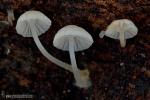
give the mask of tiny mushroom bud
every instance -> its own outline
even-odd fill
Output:
[[[13,24],[14,19],[15,20],[13,9],[7,9],[8,19],[8,21],[12,27]]]
[[[68,25],[64,27],[58,31],[54,38],[53,45],[57,48],[65,51],[69,51],[70,55],[71,62],[74,76],[76,81],[75,85],[82,88],[87,88],[91,85],[88,77],[89,77],[87,73],[86,75],[88,76],[86,77],[82,74],[83,72],[78,69],[76,61],[75,54],[76,51],[80,51],[84,50],[88,48],[92,45],[93,41],[92,37],[91,36],[87,31],[80,27],[73,25]]]
[[[13,25],[13,21],[15,20],[14,13],[12,7],[13,0],[2,0],[1,5],[0,3],[0,8],[6,10],[7,11],[7,15],[8,21],[11,26]]]
[[[38,37],[39,36],[47,31],[51,25],[51,20],[42,13],[38,11],[28,11],[26,12],[20,16],[17,22],[16,29],[18,34],[22,35],[24,37],[33,37],[34,40],[37,46],[43,55],[48,59],[59,66],[63,68],[72,72],[72,70],[71,65],[68,64],[63,62],[58,59],[57,59],[47,52],[45,48],[43,46]]]
[[[107,28],[105,32],[105,36],[115,39],[119,39],[120,41],[120,43],[121,47],[125,47],[126,43],[126,39],[132,38],[133,37],[137,35],[138,30],[134,23],[131,21],[127,19],[119,19],[121,20],[116,20],[111,23]],[[101,36],[100,34],[99,36]]]

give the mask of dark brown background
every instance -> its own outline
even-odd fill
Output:
[[[149,36],[150,28],[150,0],[7,0],[11,2],[7,5],[14,9],[15,18],[14,25],[9,27],[5,26],[1,26],[0,31],[0,90],[6,91],[6,94],[33,94],[35,100],[150,100],[150,34]],[[94,44],[89,49],[82,52],[76,53],[77,62],[79,67],[82,68],[87,67],[90,71],[90,76],[93,83],[92,87],[88,89],[78,89],[73,85],[74,79],[72,74],[60,68],[44,57],[37,48],[32,38],[24,38],[16,33],[15,26],[17,20],[19,16],[23,13],[29,10],[38,10],[42,12],[52,20],[52,25],[48,32],[41,36],[40,35],[40,39],[47,50],[54,56],[66,62],[70,63],[68,52],[64,52],[57,49],[53,47],[52,43],[54,36],[59,29],[66,25],[73,24],[80,26],[87,30],[92,36],[94,40]],[[99,34],[101,30],[105,30],[107,26],[114,20],[126,18],[131,20],[135,23],[139,30],[138,35],[135,37],[127,41],[126,49],[120,48],[119,40],[115,40],[105,37],[102,39],[99,38]],[[6,5],[1,0],[0,3],[0,20],[7,20]],[[8,49],[11,51],[7,54]],[[86,55],[81,55],[84,53]]]

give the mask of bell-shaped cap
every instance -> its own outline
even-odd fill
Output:
[[[39,11],[28,11],[26,12],[20,16],[17,22],[16,29],[18,34],[19,34],[25,37],[32,37],[32,35],[33,31],[30,29],[34,29],[36,32],[36,33],[38,36],[42,34],[43,32],[44,34],[46,30],[47,31],[51,25],[51,20],[42,13]]]
[[[85,30],[82,28],[75,25],[69,25],[64,27],[58,31],[54,38],[53,45],[57,48],[65,51],[69,51],[69,42],[70,38],[73,38],[74,40],[74,49],[75,51],[79,51],[84,50],[88,48],[92,45],[93,41],[93,39],[91,35]]]
[[[133,37],[137,35],[138,30],[134,23],[131,21],[127,19],[119,19],[121,20],[116,20],[111,23],[107,28],[105,34],[107,36],[114,39],[119,39],[119,35],[123,33],[120,33],[121,31],[124,32],[125,39],[128,39]]]

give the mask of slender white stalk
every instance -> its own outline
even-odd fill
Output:
[[[121,47],[125,47],[126,45],[126,41],[124,32],[121,31],[119,36],[120,42]]]
[[[15,20],[13,9],[7,9],[8,19],[8,23],[9,21],[10,25],[13,25],[13,20]]]
[[[34,40],[37,46],[43,55],[48,59],[54,63],[62,68],[63,68],[71,72],[72,72],[72,70],[71,65],[68,64],[63,62],[58,59],[54,57],[46,51],[46,50],[41,43],[38,37],[36,28],[35,28],[34,24],[30,22],[29,24],[30,24],[31,29],[33,37]]]
[[[72,66],[73,73],[76,81],[76,85],[81,85],[80,73],[78,68],[77,67],[76,58],[75,57],[74,44],[75,44],[74,41],[73,37],[70,37],[69,40],[69,52]]]
[[[72,68],[76,83],[75,84],[75,85],[81,88],[87,88],[91,86],[91,82],[89,76],[89,71],[86,69],[82,70],[78,69],[75,56],[74,45],[74,40],[72,36],[70,39],[69,37],[69,51],[72,67]]]

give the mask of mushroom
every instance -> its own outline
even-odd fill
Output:
[[[28,11],[26,12],[20,16],[17,22],[16,29],[17,33],[23,36],[24,37],[33,37],[34,40],[37,46],[43,55],[48,59],[57,65],[65,69],[70,71],[71,73],[72,71],[71,65],[68,64],[63,62],[58,59],[57,59],[47,52],[45,48],[43,46],[38,37],[39,36],[46,32],[49,28],[51,25],[51,20],[42,13],[38,11]]]
[[[103,38],[104,35],[111,38],[115,39],[119,39],[120,41],[120,43],[121,47],[125,47],[126,45],[126,39],[127,39],[131,38],[137,35],[138,30],[134,23],[131,21],[127,19],[119,19],[121,20],[116,20],[111,23],[107,28],[105,32],[103,31],[99,34],[100,38]]]
[[[0,8],[7,11],[8,18],[7,16],[8,21],[11,26],[13,25],[13,21],[15,20],[14,13],[14,12],[11,6],[12,2],[12,0],[2,0],[0,3],[1,3],[0,6]]]
[[[15,20],[13,9],[7,9],[8,19],[8,21],[12,27],[13,24],[14,19]]]
[[[64,27],[58,31],[54,38],[53,45],[57,48],[65,51],[69,51],[72,67],[74,76],[76,81],[75,85],[82,88],[86,88],[90,86],[91,85],[89,79],[90,78],[83,78],[86,77],[82,74],[83,72],[78,69],[76,61],[75,54],[76,51],[80,51],[84,50],[88,48],[92,45],[93,41],[92,37],[91,36],[87,31],[80,27],[73,25],[68,25]],[[87,73],[86,75],[88,75]],[[85,77],[82,77],[83,76]]]

